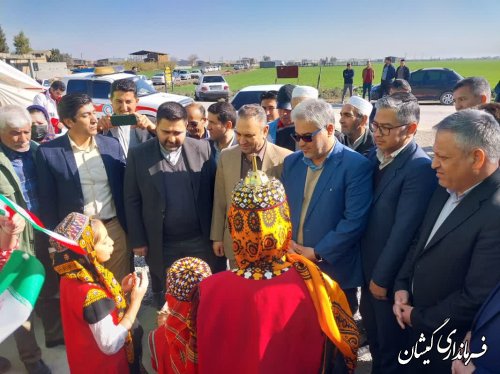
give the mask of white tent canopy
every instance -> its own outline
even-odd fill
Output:
[[[26,107],[32,104],[34,96],[38,93],[43,91],[43,87],[35,80],[5,62],[0,60],[0,106],[12,104],[17,104]]]

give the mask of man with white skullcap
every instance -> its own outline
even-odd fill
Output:
[[[368,126],[369,121],[369,117],[373,108],[372,104],[368,101],[358,96],[352,96],[347,103],[343,105],[340,114],[340,120],[342,135],[342,143],[359,153],[366,156],[375,146],[373,135]]]
[[[318,99],[319,95],[318,91],[316,88],[308,86],[297,86],[293,89],[292,93],[292,97],[291,101],[292,109],[296,107],[299,103],[307,99]]]

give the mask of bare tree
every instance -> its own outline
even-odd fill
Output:
[[[271,57],[266,55],[263,56],[263,61],[270,61],[271,59]]]
[[[192,54],[188,57],[188,61],[189,61],[191,66],[194,66],[197,60],[198,60],[198,56],[196,54]]]

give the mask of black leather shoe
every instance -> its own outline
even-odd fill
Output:
[[[49,367],[45,364],[43,360],[40,359],[39,361],[32,363],[25,364],[26,370],[27,370],[29,374],[50,374],[52,373]]]
[[[4,357],[0,357],[0,374],[3,374],[8,372],[11,368],[11,363],[8,359]]]

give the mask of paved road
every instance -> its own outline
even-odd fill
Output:
[[[421,119],[417,135],[417,141],[427,152],[432,153],[432,147],[434,136],[432,127],[445,117],[455,111],[454,106],[430,105],[421,105]],[[69,373],[64,347],[58,347],[50,349],[42,348],[42,357],[52,370],[54,374],[60,374]],[[139,319],[146,333],[143,341],[144,357],[143,361],[148,372],[153,373],[150,363],[147,342],[147,332],[151,331],[155,326],[156,322],[156,314],[154,309],[146,305],[141,308]],[[14,339],[10,337],[0,345],[0,356],[4,356],[11,360],[13,367],[8,373],[17,374],[25,373],[22,363],[19,361]],[[357,374],[366,374],[370,372],[370,363],[371,357],[365,348],[361,352]],[[38,318],[35,322],[35,329],[38,341],[41,347],[44,341],[43,332],[41,326],[41,322]],[[340,106],[335,106],[337,127],[339,118]],[[211,103],[205,102],[204,106],[208,107]]]

